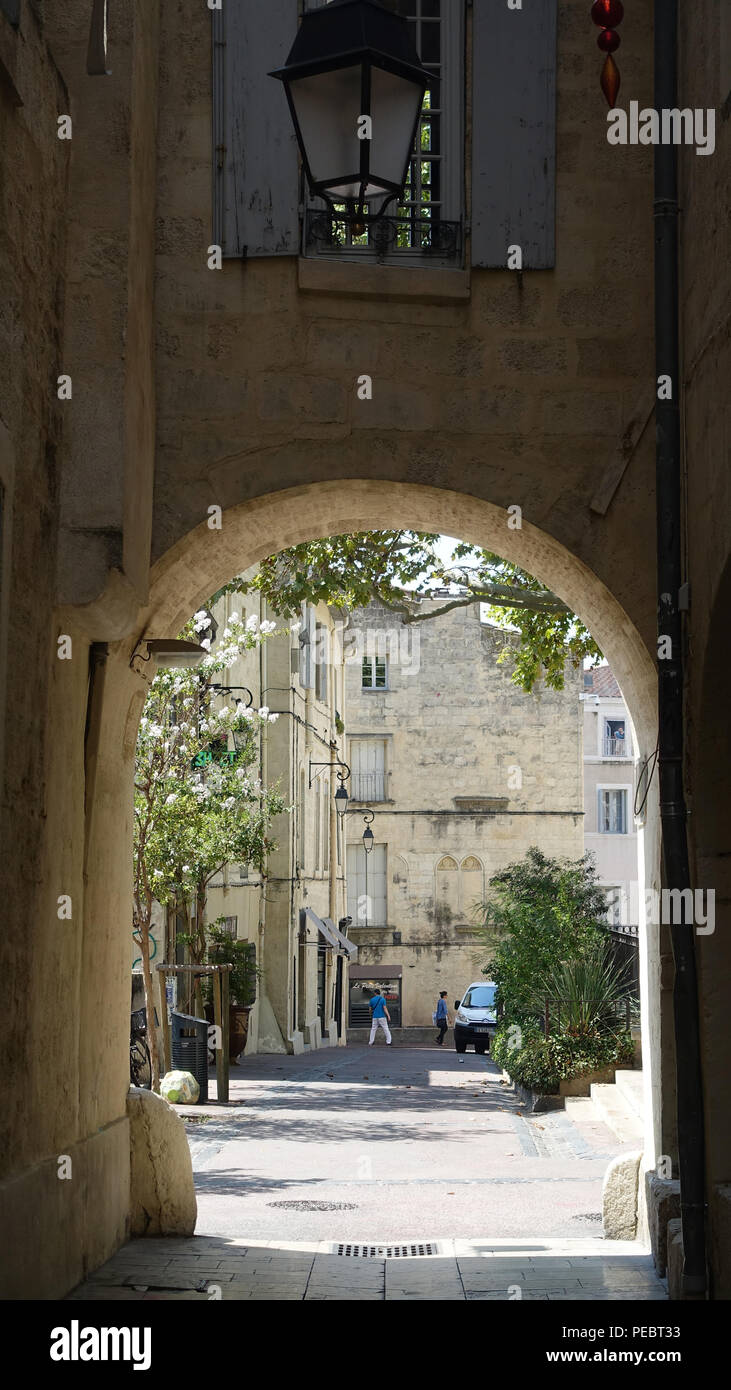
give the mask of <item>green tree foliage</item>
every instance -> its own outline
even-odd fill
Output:
[[[439,535],[407,531],[371,531],[332,537],[295,546],[262,561],[257,574],[247,582],[235,581],[237,591],[258,590],[282,617],[298,616],[301,603],[323,601],[342,610],[353,610],[378,600],[405,624],[415,624],[478,601],[488,604],[491,621],[506,630],[506,642],[498,660],[513,664],[512,681],[528,694],[540,677],[551,689],[562,690],[567,659],[577,669],[585,659],[601,660],[601,652],[574,614],[545,586],[513,564],[479,548],[459,543],[447,564],[439,554]],[[446,586],[459,586],[443,603],[429,612],[420,611],[419,600]],[[519,634],[519,646],[507,637],[508,630]]]
[[[196,903],[195,930],[191,933],[192,959],[202,962],[205,953],[204,916],[208,885],[228,861],[248,862],[263,870],[272,842],[268,835],[273,816],[287,808],[279,791],[263,788],[258,774],[261,727],[277,718],[265,708],[258,711],[218,704],[210,685],[217,674],[231,667],[243,652],[256,647],[275,625],[250,619],[245,626],[233,615],[217,649],[195,669],[161,669],[154,677],[140,724],[136,753],[134,807],[134,936],[141,952],[154,1089],[159,1079],[150,960],[150,927],[154,902],[177,904],[190,919],[190,903]],[[210,621],[202,610],[180,636],[197,639]]]
[[[482,922],[486,944],[493,954],[484,972],[498,985],[497,998],[505,1022],[530,1027],[541,1013],[540,997],[559,962],[585,961],[603,949],[605,941],[606,901],[589,855],[576,861],[552,859],[533,846],[522,861],[511,864],[490,879],[493,896],[483,905]]]

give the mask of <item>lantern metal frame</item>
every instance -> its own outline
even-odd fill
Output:
[[[330,4],[304,15],[286,64],[268,74],[283,83],[308,184],[313,195],[320,197],[334,210],[336,204],[346,204],[351,221],[360,222],[367,214],[369,221],[383,216],[387,205],[402,194],[406,183],[426,90],[433,78],[421,64],[408,31],[408,21],[372,0],[335,0]],[[359,116],[372,117],[372,74],[375,67],[402,78],[421,88],[422,93],[405,154],[401,180],[397,183],[376,175],[375,181],[385,195],[378,213],[365,213],[365,191],[372,178],[370,163],[372,140],[360,139],[360,164],[358,169],[335,174],[321,181],[314,177],[291,89],[291,82],[355,66],[361,66],[361,95]],[[359,183],[359,197],[347,198],[331,191],[339,185]],[[352,10],[350,26],[342,12]]]

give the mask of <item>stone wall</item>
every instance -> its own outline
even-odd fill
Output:
[[[502,650],[515,647],[515,638],[482,622],[476,603],[406,628],[378,604],[352,615],[352,644],[358,651],[387,651],[387,690],[362,690],[360,654],[347,663],[348,759],[353,766],[358,735],[383,742],[385,754],[384,801],[367,799],[376,814],[372,827],[376,846],[386,846],[387,921],[366,929],[349,868],[349,910],[355,921],[349,933],[359,946],[358,966],[373,965],[384,972],[393,963],[403,967],[403,1025],[428,1025],[439,989],[448,989],[450,1007],[489,959],[489,946],[476,934],[475,906],[489,894],[490,876],[536,846],[549,856],[580,857],[583,852],[582,713],[579,697],[580,673],[567,665],[564,691],[554,692],[539,683],[528,696],[511,682],[512,664],[497,664]],[[358,847],[363,827],[355,803],[347,820],[348,845]],[[436,613],[443,603],[425,600],[420,611]],[[358,795],[357,777],[350,796]]]
[[[324,266],[283,259],[207,269],[212,179],[210,15],[205,6],[160,5],[154,0],[110,7],[110,78],[89,79],[85,71],[88,7],[46,0],[44,37],[31,4],[23,4],[19,34],[0,17],[3,298],[0,427],[4,482],[15,468],[12,535],[3,573],[3,622],[12,616],[12,664],[5,693],[4,887],[3,976],[14,1019],[6,1044],[6,1230],[18,1256],[10,1275],[14,1292],[56,1296],[123,1238],[129,1205],[129,1154],[126,1115],[132,757],[145,684],[128,666],[140,634],[171,636],[201,601],[243,567],[290,543],[358,527],[416,525],[474,539],[543,578],[590,625],[620,681],[645,756],[654,746],[654,471],[652,427],[632,447],[627,425],[650,417],[653,395],[651,149],[608,146],[595,46],[584,5],[562,0],[559,31],[557,266],[551,273],[477,272],[458,277]],[[681,96],[693,107],[719,103],[715,157],[682,151],[689,578],[688,763],[694,873],[718,894],[718,926],[700,948],[711,1222],[716,1191],[729,1180],[728,897],[727,728],[722,695],[728,683],[728,307],[725,191],[729,184],[729,124],[719,65],[720,0],[703,0],[683,22]],[[669,944],[648,932],[641,945],[647,1002],[643,1054],[654,1059],[647,1151],[674,1153]],[[637,0],[621,51],[623,94],[651,103],[651,0]],[[654,787],[642,851],[648,884],[658,886],[659,848]],[[55,1170],[59,1152],[73,1152],[85,1181],[60,1187]],[[56,116],[69,107],[75,121],[72,150],[56,139]],[[59,410],[53,387],[62,370],[74,378],[74,399]],[[59,924],[56,898],[66,891],[75,899],[74,930]],[[58,612],[51,613],[59,515],[63,518]],[[64,665],[54,655],[58,632],[74,636],[74,660]],[[362,371],[374,375],[374,401],[358,402],[354,382]],[[88,642],[110,643],[89,686]],[[523,532],[507,532],[505,507],[523,507]],[[222,532],[205,525],[210,504],[224,508]],[[37,1226],[53,1233],[40,1253]],[[156,561],[147,602],[149,552]]]

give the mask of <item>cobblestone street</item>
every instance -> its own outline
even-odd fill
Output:
[[[648,1254],[635,1245],[601,1239],[601,1184],[608,1162],[623,1148],[605,1124],[578,1124],[562,1111],[529,1116],[489,1059],[444,1048],[355,1048],[294,1057],[251,1057],[234,1070],[229,1106],[180,1107],[188,1128],[198,1196],[197,1234],[193,1239],[133,1241],[72,1296],[81,1299],[468,1299],[664,1299],[667,1295]]]

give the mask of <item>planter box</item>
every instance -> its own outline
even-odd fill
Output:
[[[507,1072],[503,1070],[503,1075],[510,1083],[516,1095],[530,1113],[542,1113],[565,1108],[565,1097],[570,1096],[589,1096],[591,1085],[597,1083],[613,1084],[615,1077],[615,1072],[619,1064],[615,1064],[586,1074],[580,1077],[567,1079],[560,1082],[558,1093],[549,1094],[537,1092],[522,1086],[512,1080]]]
[[[559,1085],[559,1096],[563,1097],[570,1096],[590,1096],[590,1086],[597,1083],[604,1084],[613,1084],[615,1079],[615,1072],[621,1066],[618,1062],[575,1078],[569,1078],[561,1081]]]

